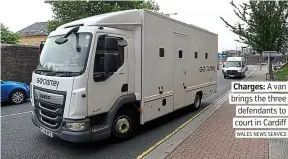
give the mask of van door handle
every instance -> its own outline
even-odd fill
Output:
[[[118,73],[121,75],[122,75],[125,73],[123,72]]]
[[[185,90],[187,87],[184,82],[183,85]]]

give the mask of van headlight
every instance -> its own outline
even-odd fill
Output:
[[[238,72],[241,72],[241,69],[239,69]]]
[[[66,123],[66,127],[71,130],[76,131],[80,131],[86,128],[86,123],[84,122],[80,122],[78,123]]]

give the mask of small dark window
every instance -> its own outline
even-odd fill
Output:
[[[208,53],[205,53],[205,59],[208,59]]]
[[[164,48],[160,48],[159,51],[159,57],[164,57]]]
[[[182,50],[179,50],[179,58],[182,58]]]
[[[166,104],[166,99],[162,99],[162,106],[165,106]]]
[[[128,90],[128,84],[123,84],[121,90],[121,92],[127,92]]]
[[[198,52],[195,52],[195,58],[198,58]]]

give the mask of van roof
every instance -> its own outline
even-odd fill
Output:
[[[132,28],[136,25],[140,26],[144,24],[143,23],[142,18],[143,14],[147,13],[162,17],[170,20],[176,22],[183,24],[181,25],[186,25],[195,29],[217,35],[217,34],[211,32],[205,29],[191,24],[187,24],[174,19],[168,17],[158,12],[150,10],[144,9],[132,9],[128,10],[124,10],[106,13],[88,17],[70,22],[62,25],[57,28],[58,29],[63,29],[68,27],[83,26],[101,26],[105,27],[105,26],[118,28],[130,30]]]
[[[240,61],[245,58],[243,57],[228,57],[226,61]]]

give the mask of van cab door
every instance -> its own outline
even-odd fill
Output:
[[[92,56],[90,64],[89,74],[88,81],[88,116],[91,116],[106,112],[108,112],[113,105],[119,97],[128,94],[129,65],[128,64],[128,46],[124,47],[118,47],[118,51],[106,51],[104,47],[105,41],[105,36],[120,38],[124,40],[128,39],[124,36],[112,34],[97,33],[96,36],[96,42],[94,45],[94,53],[90,56]],[[104,70],[104,57],[105,53],[118,54],[118,70],[115,72],[107,74]]]

